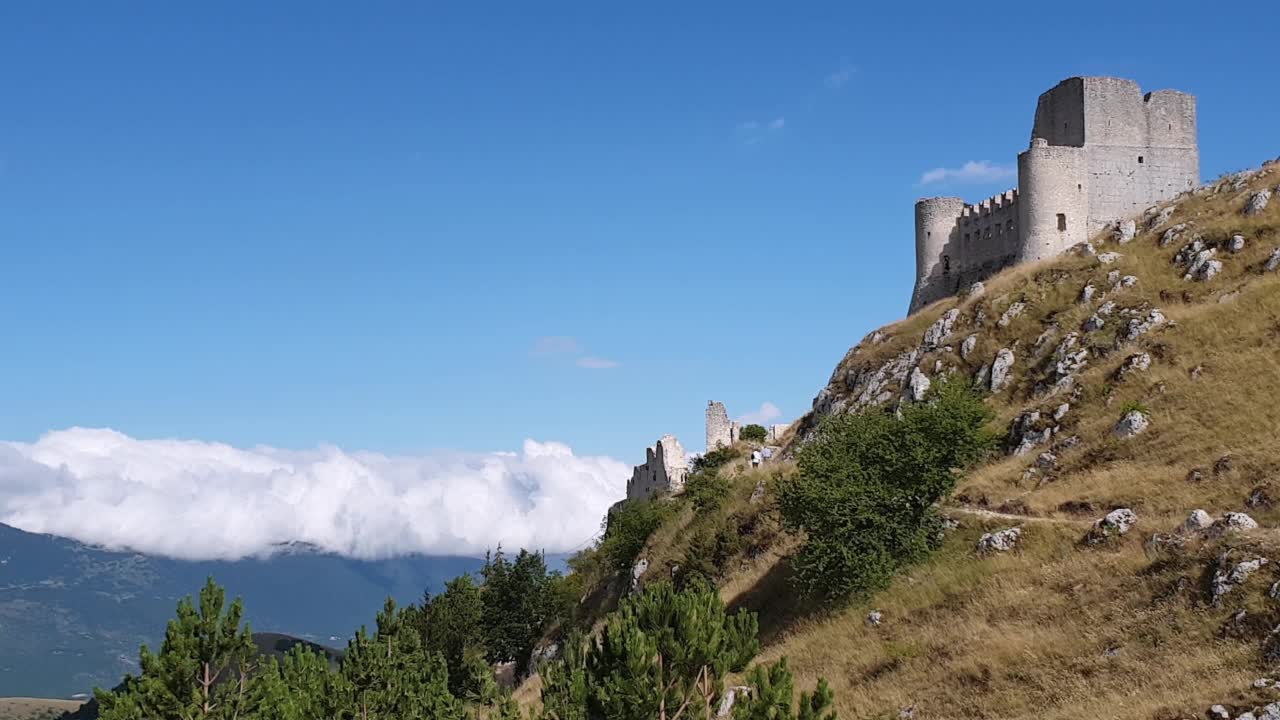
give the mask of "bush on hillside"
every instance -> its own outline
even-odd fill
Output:
[[[703,584],[677,593],[669,584],[661,583],[647,587],[640,595],[629,597],[609,618],[598,636],[587,642],[577,637],[567,645],[564,658],[543,669],[542,719],[653,720],[659,718],[712,718],[724,692],[725,675],[742,671],[759,650],[756,615],[742,611],[730,616],[714,588]],[[784,662],[755,677],[767,679],[768,685],[752,688],[768,700],[757,707],[750,717],[790,719],[792,678]],[[818,694],[829,705],[831,695],[822,682]],[[804,700],[813,704],[806,693]]]
[[[938,527],[936,504],[954,490],[958,470],[972,464],[994,447],[994,436],[984,428],[991,414],[973,390],[960,380],[944,379],[937,381],[927,402],[904,406],[899,417],[879,410],[830,417],[819,427],[816,437],[797,452],[797,473],[778,482],[779,507],[786,527],[805,532],[805,542],[792,562],[799,585],[807,594],[829,600],[840,600],[885,587],[898,567],[922,558],[934,545]]]
[[[748,424],[739,431],[739,439],[744,441],[762,443],[767,439],[768,435],[766,428],[758,424]]]
[[[726,447],[708,451],[694,460],[690,473],[696,474],[716,471],[733,460],[741,456],[740,450],[732,447]]]
[[[669,513],[664,503],[652,500],[627,500],[612,510],[605,521],[605,531],[599,547],[611,570],[618,572],[629,572],[652,534],[662,523]]]
[[[701,514],[712,512],[718,509],[729,495],[732,485],[731,481],[715,471],[692,474],[686,484],[684,494],[693,505],[696,513]]]

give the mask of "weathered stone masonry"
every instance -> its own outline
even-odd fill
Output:
[[[1105,77],[1073,77],[1039,96],[1029,148],[1018,156],[1019,188],[971,205],[956,197],[924,198],[915,204],[917,276],[909,311],[955,293],[1009,265],[1057,255],[1117,221],[1196,186],[1199,176],[1195,97],[1172,89],[1143,94],[1135,81]]]
[[[632,477],[627,485],[627,499],[633,500],[646,499],[661,495],[675,494],[682,492],[689,472],[685,451],[677,439],[672,435],[668,434],[659,439],[653,448],[646,448],[646,463],[634,467]]]

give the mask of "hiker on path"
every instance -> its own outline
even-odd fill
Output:
[[[757,449],[752,451],[751,458],[751,465],[753,468],[757,468],[761,465],[762,459],[762,455],[759,449]]]

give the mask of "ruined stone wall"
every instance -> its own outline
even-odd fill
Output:
[[[671,435],[665,435],[657,441],[654,448],[646,448],[646,463],[634,467],[632,476],[627,485],[627,499],[632,500],[648,499],[657,496],[682,492],[689,472],[685,451],[677,439]]]
[[[706,409],[705,418],[706,441],[705,450],[707,452],[732,445],[735,439],[733,432],[733,425],[730,421],[724,404],[717,401],[709,401]]]

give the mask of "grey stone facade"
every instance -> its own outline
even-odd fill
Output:
[[[1195,187],[1200,182],[1195,97],[1179,91],[1163,90],[1144,94],[1135,81],[1105,77],[1076,77],[1065,80],[1040,96],[1034,118],[1030,147],[1018,156],[1019,187],[973,205],[954,197],[924,198],[915,204],[917,276],[909,311],[958,292],[1009,265],[1054,256],[1124,218]]]
[[[671,435],[665,435],[657,441],[654,447],[646,449],[646,463],[634,467],[632,476],[627,485],[627,500],[647,499],[657,496],[673,494],[683,491],[689,471],[685,451],[677,439]]]
[[[706,410],[705,420],[706,436],[705,452],[731,446],[736,439],[736,423],[730,421],[724,404],[717,401],[709,401]]]

